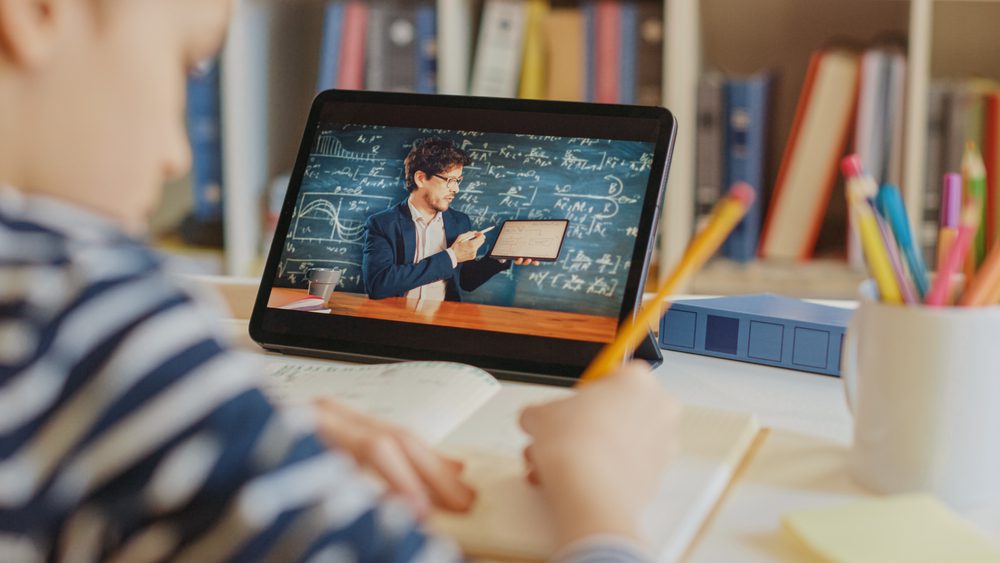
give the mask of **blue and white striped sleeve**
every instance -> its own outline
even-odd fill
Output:
[[[130,274],[88,285],[40,327],[32,340],[36,351],[4,375],[2,399],[10,409],[0,409],[0,532],[30,537],[54,560],[70,556],[101,561],[339,561],[445,561],[459,558],[453,544],[426,536],[403,504],[383,499],[344,453],[327,451],[316,439],[308,413],[274,410],[259,389],[256,366],[215,339],[200,308],[158,271]]]

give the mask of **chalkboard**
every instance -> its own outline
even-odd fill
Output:
[[[319,130],[310,154],[278,268],[276,286],[306,287],[305,272],[314,266],[343,269],[339,291],[364,293],[361,271],[365,220],[371,215],[406,199],[403,161],[415,141],[430,137],[452,139],[473,161],[463,170],[464,181],[452,207],[470,216],[474,229],[498,226],[506,219],[568,219],[570,223],[559,261],[538,266],[513,268],[492,279],[474,292],[462,294],[466,302],[615,316],[621,307],[652,160],[653,144],[644,142],[358,125],[347,125]],[[498,234],[494,228],[479,254],[484,255]]]

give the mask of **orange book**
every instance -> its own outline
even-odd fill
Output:
[[[621,63],[621,6],[619,0],[599,0],[595,9],[595,62],[593,71],[595,75],[595,101],[601,103],[620,103],[619,78]]]
[[[548,70],[546,89],[546,97],[551,100],[580,101],[584,99],[584,79],[585,25],[583,13],[579,7],[559,7],[552,8],[545,18],[544,27],[548,57],[546,66]]]
[[[761,234],[760,255],[765,258],[806,260],[812,255],[831,193],[839,174],[838,163],[843,155],[854,120],[860,71],[860,58],[854,51],[837,48],[828,48],[813,53],[796,109],[795,116]]]

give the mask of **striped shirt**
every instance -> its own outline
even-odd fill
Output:
[[[448,561],[460,558],[453,542],[426,535],[401,501],[383,498],[345,453],[324,449],[313,432],[313,422],[307,409],[274,410],[259,389],[259,365],[227,347],[215,327],[211,307],[195,299],[168,277],[155,253],[90,212],[50,199],[27,196],[0,186],[0,558],[4,561],[71,560],[78,561]],[[559,557],[561,562],[640,561],[642,556],[626,542],[611,538],[573,546]]]

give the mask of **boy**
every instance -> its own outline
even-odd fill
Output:
[[[185,71],[219,49],[231,6],[228,0],[0,0],[0,297],[0,550],[5,560],[162,561],[272,560],[281,561],[447,561],[458,557],[450,541],[425,536],[418,522],[431,503],[448,510],[467,510],[475,495],[461,480],[461,464],[441,457],[407,433],[329,401],[320,402],[314,411],[276,412],[257,388],[256,367],[234,353],[209,329],[211,317],[165,275],[157,258],[137,240],[164,180],[185,172],[189,159],[183,123]],[[570,399],[525,410],[521,424],[534,441],[527,451],[532,480],[539,483],[552,509],[565,560],[644,560],[635,517],[655,486],[669,453],[675,408],[645,368],[633,364],[615,376],[589,386]],[[357,464],[372,468],[395,494],[383,499],[358,475]]]

